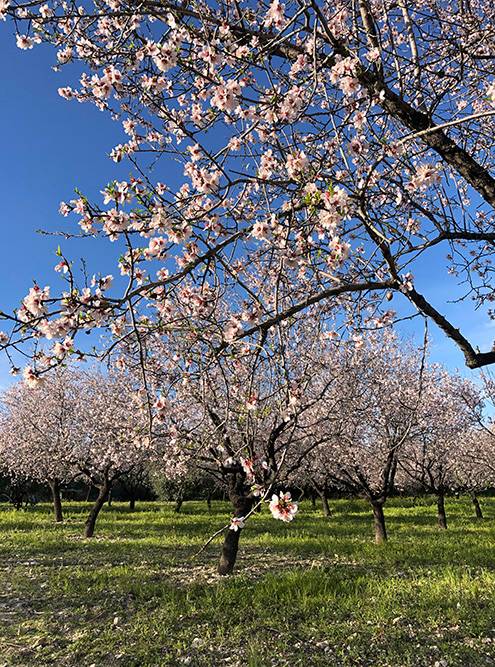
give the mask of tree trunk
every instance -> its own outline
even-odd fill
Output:
[[[84,536],[88,538],[93,536],[97,518],[104,504],[108,499],[111,487],[110,483],[106,482],[101,486],[100,485],[98,496],[91,510],[85,523],[85,529]]]
[[[107,501],[108,507],[111,507],[112,505],[112,496],[111,487],[108,492]]]
[[[207,504],[208,512],[211,512],[212,509],[211,494],[209,493],[208,492],[206,500]]]
[[[316,493],[313,491],[311,491],[311,497],[312,509],[315,510],[316,510]]]
[[[60,484],[58,480],[54,480],[49,483],[52,495],[53,504],[54,510],[55,522],[59,523],[63,521],[62,505],[61,500],[60,488]]]
[[[443,491],[437,494],[437,517],[438,527],[443,530],[447,529],[447,520],[445,510],[444,495]]]
[[[475,493],[472,493],[471,497],[474,507],[475,511],[475,515],[477,519],[483,519],[483,515],[481,507],[478,499]]]
[[[332,513],[329,505],[327,495],[325,490],[323,490],[320,494],[321,499],[322,503],[323,514],[326,518],[331,517]]]
[[[387,536],[384,513],[383,510],[383,502],[371,502],[372,506],[374,518],[375,544],[382,544],[387,540]]]
[[[130,511],[134,511],[135,509],[135,507],[136,501],[134,496],[132,496],[129,501],[129,507]]]
[[[90,497],[93,486],[94,485],[90,484],[88,486],[86,497],[86,502],[89,502]]]
[[[231,574],[234,568],[237,556],[240,536],[242,529],[235,530],[228,529],[225,537],[217,572],[221,575],[226,575]],[[245,485],[243,479],[232,482],[230,493],[229,493],[233,507],[235,517],[245,517],[253,507],[253,499],[249,497],[250,489]]]
[[[183,497],[182,493],[181,493],[177,496],[174,511],[178,514],[181,510],[183,503],[184,498]]]

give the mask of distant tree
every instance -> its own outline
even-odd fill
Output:
[[[461,482],[460,473],[464,460],[463,451],[466,441],[466,435],[474,426],[482,413],[482,404],[480,392],[473,383],[436,366],[428,369],[421,408],[419,413],[420,427],[414,439],[408,440],[399,457],[399,469],[424,491],[437,496],[437,517],[439,529],[447,529],[447,522],[444,499],[447,493],[458,490]],[[474,415],[471,408],[475,409]]]
[[[383,508],[394,487],[400,455],[407,443],[416,437],[420,426],[420,411],[424,396],[426,352],[404,342],[387,332],[367,335],[353,345],[339,346],[332,363],[332,373],[338,368],[339,380],[332,389],[327,403],[322,402],[315,406],[314,420],[324,432],[319,435],[322,442],[304,461],[300,470],[321,488],[333,487],[348,495],[365,497],[372,507],[376,542],[381,543],[388,539]],[[338,426],[323,418],[327,412],[338,416]],[[329,424],[331,431],[325,439],[324,433]]]
[[[130,377],[122,373],[115,372],[108,374],[97,370],[82,374],[78,382],[77,413],[82,436],[73,451],[74,464],[80,474],[98,490],[98,495],[87,518],[85,526],[85,537],[93,537],[97,518],[115,482],[125,476],[131,475],[145,463],[153,460],[154,451],[148,428],[147,403],[142,393],[135,388]]]
[[[5,391],[1,397],[0,464],[14,479],[21,480],[29,479],[48,484],[51,491],[54,509],[55,521],[59,522],[63,520],[60,488],[74,479],[80,473],[74,463],[74,450],[82,438],[76,399],[78,393],[74,369],[58,368],[41,386],[31,389],[24,383],[17,383]]]

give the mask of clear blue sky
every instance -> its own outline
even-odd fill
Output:
[[[111,180],[128,176],[131,167],[123,162],[118,166],[107,157],[112,147],[124,139],[120,126],[92,106],[65,101],[57,95],[57,88],[68,83],[66,71],[52,72],[53,52],[43,46],[27,52],[17,49],[9,25],[1,24],[0,29],[0,124],[2,135],[0,158],[0,249],[0,309],[10,310],[16,307],[29,288],[34,278],[41,284],[54,283],[53,267],[58,262],[54,253],[60,240],[37,234],[36,229],[59,230],[70,223],[58,214],[59,201],[72,198],[74,186],[93,197]],[[445,301],[453,297],[453,282],[445,279],[445,271],[437,271],[446,262],[439,252],[436,259],[415,270],[416,283],[446,315],[454,314],[455,323],[468,338],[485,350],[490,348],[495,335],[495,328],[482,312],[475,313],[471,305],[444,307]],[[432,324],[430,330],[433,336],[432,357],[453,369],[458,367],[464,374],[474,376],[464,368],[462,355]],[[115,273],[115,268],[108,260],[108,244],[100,246],[91,243],[93,269]],[[62,241],[64,252],[75,261],[82,253],[81,246]],[[0,358],[0,387],[9,381],[5,360]],[[405,327],[405,331],[419,333],[414,325]],[[394,297],[394,308],[401,297]]]

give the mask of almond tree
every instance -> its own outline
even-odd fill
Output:
[[[383,507],[394,487],[400,455],[407,443],[415,438],[420,427],[419,416],[425,381],[425,350],[415,348],[386,332],[376,332],[340,347],[340,354],[333,363],[340,367],[340,380],[334,387],[336,394],[333,410],[338,416],[338,429],[332,428],[333,434],[311,453],[305,462],[306,472],[322,486],[331,486],[349,494],[366,498],[371,505],[374,517],[375,541],[382,544],[387,538]]]
[[[494,454],[492,436],[483,429],[473,428],[465,434],[458,446],[458,455],[456,459],[456,468],[455,472],[456,488],[462,492],[470,495],[476,518],[483,519],[483,512],[478,497],[478,493],[493,488],[495,481],[495,468],[492,463]]]
[[[225,346],[293,318],[315,304],[334,304],[338,296],[359,303],[373,299],[389,321],[394,318],[380,301],[396,296],[431,320],[457,345],[471,369],[495,362],[495,351],[480,352],[414,280],[415,266],[430,259],[429,267],[443,269],[437,255],[444,248],[446,276],[456,294],[481,306],[492,299],[493,207],[495,203],[495,181],[492,175],[495,106],[493,4],[487,0],[453,3],[447,0],[328,2],[313,0],[273,1],[193,0],[189,3],[117,0],[76,3],[70,0],[0,0],[0,14],[15,31],[18,47],[28,51],[43,42],[53,45],[56,67],[64,70],[63,98],[92,103],[122,124],[124,141],[111,151],[114,161],[130,160],[135,174],[126,181],[103,184],[103,201],[80,195],[60,206],[62,215],[76,215],[79,235],[116,242],[122,253],[116,270],[126,277],[111,284],[116,267],[96,266],[93,284],[79,283],[74,266],[62,252],[56,268],[68,281],[61,291],[35,284],[15,313],[2,315],[12,325],[1,339],[9,354],[23,342],[42,337],[56,342],[47,355],[59,361],[70,351],[88,352],[80,332],[103,328],[114,332],[113,348],[127,338],[178,326],[196,330],[197,322],[187,309],[189,300],[208,301],[230,293],[230,313],[217,313],[220,331],[207,332],[215,346]],[[272,278],[271,269],[293,287],[290,300],[264,300],[261,285]],[[46,367],[37,354],[23,372],[33,385]],[[254,272],[259,288],[245,278]],[[463,287],[456,291],[456,276]],[[90,265],[91,250],[84,251]]]
[[[136,390],[130,378],[122,373],[105,374],[101,369],[81,374],[78,384],[77,411],[82,436],[72,451],[74,465],[80,474],[98,490],[98,495],[85,523],[85,537],[93,537],[97,518],[116,480],[137,470],[147,461],[153,460],[154,450],[149,434],[145,399],[140,391]]]
[[[136,391],[129,377],[121,373],[106,374],[102,370],[78,371],[73,368],[60,368],[32,388],[24,383],[17,383],[3,394],[1,461],[11,474],[48,483],[52,491],[56,520],[63,520],[59,486],[77,477],[89,482],[98,489],[99,493],[86,521],[85,537],[93,536],[97,517],[116,480],[131,474],[153,457],[142,394]]]
[[[52,374],[38,388],[30,389],[23,383],[17,383],[5,391],[1,398],[1,422],[0,461],[3,468],[14,478],[29,479],[48,484],[52,493],[55,521],[59,522],[63,520],[60,490],[62,486],[75,478],[79,474],[72,454],[83,436],[78,415],[76,376],[75,369],[60,368]]]
[[[189,342],[180,336],[175,339],[169,336],[166,345],[158,338],[152,353],[147,349],[147,376],[159,392],[153,405],[154,419],[161,423],[162,438],[166,444],[164,451],[164,467],[172,475],[196,473],[206,475],[226,490],[232,505],[233,516],[226,532],[218,570],[220,574],[230,574],[234,568],[242,529],[257,505],[271,497],[270,510],[275,518],[288,522],[296,514],[297,506],[286,492],[274,493],[283,488],[292,469],[328,435],[318,433],[320,416],[315,417],[313,410],[316,404],[324,402],[331,408],[330,388],[338,379],[338,373],[331,370],[326,333],[320,320],[316,316],[304,324],[280,325],[256,346],[234,343],[232,354],[219,356],[214,363],[207,364],[201,346],[184,346]]]
[[[425,491],[437,496],[437,520],[440,529],[447,529],[447,519],[445,511],[445,496],[449,491],[458,490],[460,483],[459,473],[463,466],[463,452],[466,442],[466,436],[481,416],[482,405],[480,393],[472,382],[457,375],[450,374],[438,366],[429,368],[426,374],[423,398],[418,415],[420,422],[415,438],[408,440],[399,459],[399,465],[402,472]]]

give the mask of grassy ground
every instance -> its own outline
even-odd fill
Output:
[[[243,533],[236,576],[222,580],[214,573],[220,543],[214,542],[197,560],[189,559],[211,533],[226,522],[227,506],[217,502],[209,515],[203,503],[185,503],[182,515],[175,515],[170,505],[162,503],[141,504],[133,514],[120,504],[104,509],[94,540],[86,541],[80,537],[85,504],[68,504],[64,525],[54,526],[48,505],[18,512],[0,505],[0,666],[156,667],[188,664],[192,666],[268,666],[471,667],[495,665],[495,499],[483,500],[486,519],[476,522],[468,500],[452,500],[446,505],[451,525],[445,534],[437,531],[432,504],[413,505],[412,500],[395,501],[386,506],[390,543],[378,548],[372,542],[371,514],[364,502],[334,502],[334,517],[325,519],[306,505],[292,525],[283,525],[265,515],[256,516]]]

